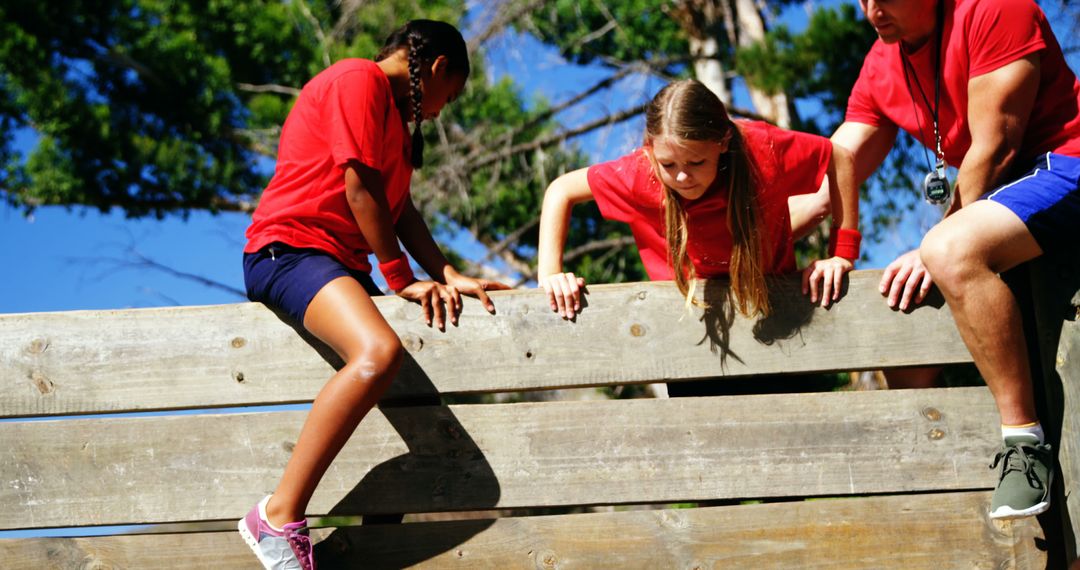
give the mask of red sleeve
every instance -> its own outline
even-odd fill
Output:
[[[868,54],[865,60],[859,76],[848,99],[845,121],[861,123],[877,127],[891,124],[890,120],[884,115],[876,103],[873,96],[872,78],[874,73],[873,68],[873,61],[876,57],[876,48]]]
[[[390,105],[388,87],[379,78],[362,70],[344,73],[330,84],[323,99],[323,109],[332,157],[336,165],[341,166],[354,159],[376,170],[381,169],[385,126]]]
[[[974,4],[971,14],[964,25],[968,27],[966,31],[970,62],[970,78],[991,72],[1026,55],[1044,49],[1046,45],[1039,26],[1039,8],[1030,0],[983,0]]]
[[[772,149],[776,167],[769,185],[789,196],[817,192],[827,172],[832,152],[832,142],[825,137],[769,126],[766,131],[768,145]]]
[[[587,177],[590,189],[602,215],[607,219],[629,223],[635,216],[636,209],[633,202],[634,186],[642,175],[652,175],[649,171],[643,169],[642,165],[647,163],[641,155],[641,149],[612,161],[597,164],[588,168]]]

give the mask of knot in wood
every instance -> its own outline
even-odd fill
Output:
[[[639,291],[636,296],[638,300],[644,301],[647,297],[647,292],[645,291]]]
[[[941,412],[937,409],[933,407],[927,407],[922,410],[922,415],[926,418],[931,421],[937,421],[941,420],[942,416]]]
[[[645,335],[646,330],[644,326],[636,323],[630,326],[630,334],[634,337],[641,337]]]
[[[47,339],[40,338],[32,340],[27,348],[27,352],[31,354],[40,354],[47,350],[49,346]]]
[[[546,550],[538,553],[536,560],[536,567],[541,570],[551,570],[559,567],[559,560],[557,556],[553,551]]]
[[[242,337],[236,337],[231,340],[231,346],[238,349],[243,348],[246,344],[246,340]]]
[[[946,433],[943,430],[936,428],[930,430],[927,434],[928,439],[935,441],[943,439]]]
[[[424,343],[422,338],[414,334],[405,334],[401,339],[403,347],[409,352],[413,353],[421,351],[423,349]]]
[[[233,376],[234,380],[239,383],[244,383],[245,381],[245,376],[243,372],[241,371],[234,371]]]
[[[41,371],[35,370],[30,375],[30,380],[41,394],[46,395],[55,391],[55,386]]]

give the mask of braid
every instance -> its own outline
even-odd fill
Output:
[[[429,65],[439,57],[445,57],[447,62],[447,72],[465,77],[469,76],[470,68],[466,43],[457,29],[448,23],[430,20],[420,19],[410,21],[390,34],[375,60],[380,61],[403,49],[407,49],[407,60],[409,76],[409,98],[414,129],[412,136],[411,163],[414,168],[420,168],[423,164],[424,141],[421,129],[423,118],[423,89],[421,78],[423,66]]]
[[[421,59],[419,54],[422,40],[419,34],[410,34],[409,40],[408,63],[410,79],[410,94],[414,127],[412,139],[411,161],[413,168],[421,168],[423,164],[424,141],[421,129],[421,124],[423,120],[423,114],[422,105],[423,95],[421,83]]]

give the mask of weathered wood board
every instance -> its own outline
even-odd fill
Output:
[[[770,497],[840,495],[991,488],[996,478],[986,465],[999,445],[995,405],[984,387],[882,392],[845,392],[701,398],[453,406],[389,409],[369,415],[331,467],[311,502],[309,514],[358,514]],[[277,483],[305,413],[301,412],[38,421],[0,423],[0,441],[6,441],[0,479],[0,529],[205,520],[237,518]]]
[[[784,279],[776,289],[776,317],[760,321],[736,318],[729,328],[721,326],[723,311],[685,313],[681,297],[670,282],[592,286],[586,307],[575,323],[564,321],[550,310],[540,290],[493,293],[498,315],[488,315],[475,300],[467,299],[459,326],[440,333],[419,321],[420,307],[393,296],[376,302],[400,336],[410,355],[389,397],[423,394],[513,391],[756,374],[850,370],[971,361],[939,296],[908,314],[890,310],[876,290],[880,271],[853,271],[845,298],[828,310],[814,307],[800,292],[797,279]],[[0,417],[225,406],[310,401],[333,372],[333,367],[293,329],[260,304],[239,304],[208,307],[2,315],[0,324]],[[704,289],[716,305],[724,290],[712,281]]]
[[[1020,570],[1045,568],[1046,553],[1040,551],[1041,531],[1035,519],[993,523],[986,518],[989,491],[807,501],[689,509],[582,514],[322,529],[314,531],[319,568],[487,568],[532,570],[538,568],[581,569],[606,568],[793,568],[808,569],[1011,568]],[[59,570],[90,568],[257,568],[257,562],[235,532],[0,541],[0,557],[13,568],[51,568]]]

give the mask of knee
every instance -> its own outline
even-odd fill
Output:
[[[390,384],[400,369],[403,359],[404,351],[400,341],[397,336],[377,340],[371,343],[348,360],[343,370],[352,381],[366,385],[375,385],[384,389]]]
[[[931,229],[924,238],[919,250],[922,262],[937,285],[946,290],[959,288],[971,276],[978,266],[979,262],[976,252],[970,245],[970,241],[950,230],[939,226]]]

